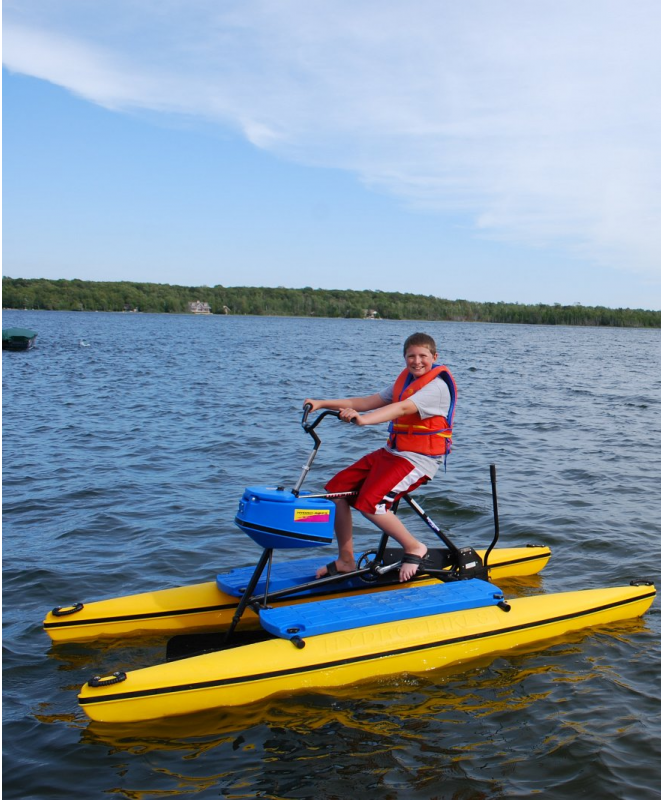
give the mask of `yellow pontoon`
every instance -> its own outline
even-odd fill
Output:
[[[548,640],[573,631],[643,615],[652,603],[656,591],[650,584],[607,588],[512,599],[507,612],[497,605],[394,621],[302,638],[304,648],[280,638],[93,680],[82,688],[78,701],[91,719],[103,722],[131,722],[185,714],[205,709],[251,703],[281,692],[329,689],[364,680],[409,672],[419,673]],[[320,601],[319,606],[351,601],[347,599]],[[424,593],[427,588],[420,586],[407,591]]]

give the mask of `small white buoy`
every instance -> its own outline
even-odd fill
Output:
[[[79,346],[82,347],[88,347],[90,346],[88,342],[86,340],[82,339],[80,339],[79,342]]]

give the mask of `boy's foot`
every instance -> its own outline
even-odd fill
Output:
[[[399,575],[400,582],[405,582],[412,579],[417,573],[420,566],[428,554],[428,549],[422,545],[422,552],[416,553],[405,553],[401,561],[401,565]]]
[[[319,568],[316,573],[316,578],[318,579],[324,577],[333,576],[339,574],[350,573],[356,570],[356,566],[355,561],[346,561],[338,558],[336,561],[331,562],[325,566]]]

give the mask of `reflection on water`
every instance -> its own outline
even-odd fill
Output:
[[[139,756],[149,754],[150,763],[184,792],[198,790],[200,780],[211,780],[231,792],[246,792],[248,796],[291,797],[331,796],[328,784],[338,788],[348,780],[360,780],[360,791],[370,797],[406,786],[431,798],[434,781],[442,780],[447,792],[460,790],[465,781],[476,782],[486,797],[496,796],[510,780],[541,787],[541,773],[545,791],[575,791],[599,777],[605,763],[600,751],[621,748],[620,735],[636,725],[625,699],[629,692],[618,676],[617,664],[636,649],[636,640],[649,634],[645,621],[620,622],[611,633],[576,634],[539,651],[512,654],[422,676],[403,676],[397,681],[371,682],[325,694],[282,697],[240,709],[206,712],[179,719],[125,726],[91,724],[81,733],[81,743],[100,748],[112,759],[124,752]],[[542,758],[557,758],[561,767],[540,772]],[[629,772],[621,763],[620,776]],[[222,763],[224,771],[214,771]]]

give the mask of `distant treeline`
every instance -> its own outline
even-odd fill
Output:
[[[213,314],[356,318],[373,317],[388,319],[464,321],[560,325],[638,327],[661,328],[661,312],[638,309],[613,309],[578,305],[498,303],[446,299],[407,293],[372,291],[236,287],[188,287],[175,285],[127,282],[97,282],[78,280],[23,279],[3,277],[3,308],[80,311],[136,311],[156,313],[190,313],[192,303],[208,306]]]

